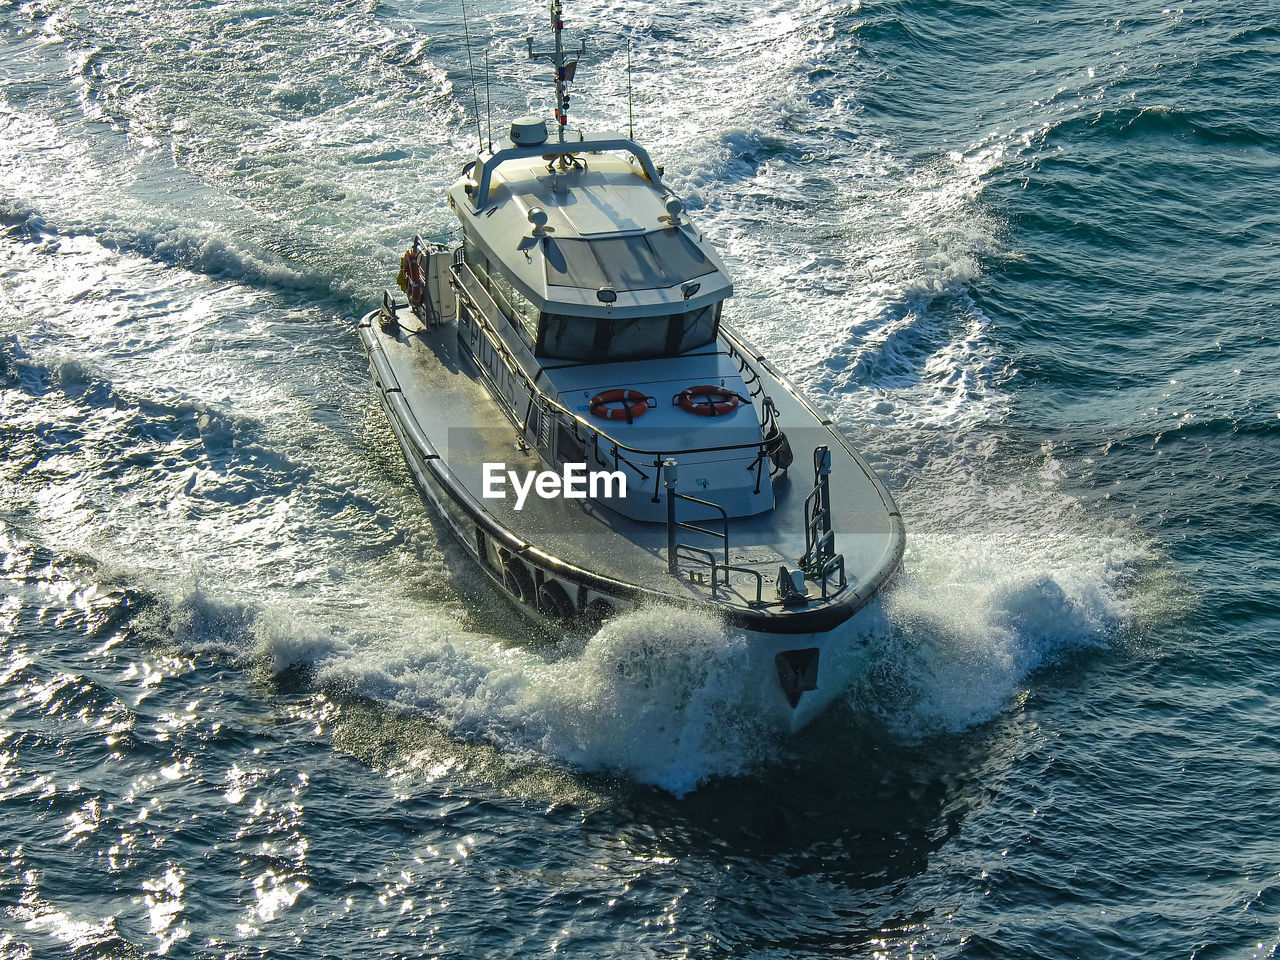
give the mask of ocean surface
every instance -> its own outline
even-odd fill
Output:
[[[900,499],[910,536],[903,577],[884,605],[870,672],[798,738],[778,739],[743,715],[732,630],[686,613],[648,609],[611,623],[583,646],[528,642],[525,623],[487,587],[417,494],[373,391],[354,325],[391,283],[407,239],[451,233],[442,193],[492,128],[552,102],[522,39],[546,34],[542,3],[416,0],[0,0],[0,958],[600,958],[1253,958],[1280,954],[1280,44],[1272,3],[989,0],[850,2],[568,0],[567,31],[589,36],[571,110],[584,123],[626,128],[629,48],[636,132],[730,265],[738,292],[728,315],[857,441]]]

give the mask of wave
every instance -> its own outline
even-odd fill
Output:
[[[99,555],[123,562],[169,563],[195,547],[197,556],[217,555],[219,551],[198,547],[201,525],[226,526],[239,538],[245,528],[272,531],[270,516],[299,489],[310,489],[319,507],[335,511],[362,504],[358,497],[316,477],[316,467],[278,448],[258,419],[197,399],[178,396],[139,396],[117,387],[90,359],[52,351],[29,354],[15,337],[0,343],[0,368],[7,382],[30,399],[11,404],[11,419],[26,428],[3,438],[4,475],[17,498],[26,490],[47,487],[63,490],[60,510],[41,513],[50,542],[91,543]],[[272,541],[259,540],[260,564],[271,566]]]
[[[661,607],[642,609],[611,621],[586,641],[520,645],[476,627],[465,614],[398,587],[388,593],[376,585],[388,576],[357,577],[324,604],[307,594],[255,596],[227,572],[196,557],[184,573],[178,564],[145,574],[146,590],[118,589],[125,613],[102,601],[103,620],[183,658],[211,658],[244,668],[295,693],[316,693],[337,704],[338,713],[372,702],[380,712],[381,754],[412,755],[424,719],[448,738],[432,740],[432,766],[445,764],[450,750],[466,768],[472,747],[496,748],[485,776],[503,779],[534,767],[633,780],[682,796],[715,779],[766,774],[782,746],[761,722],[760,693],[741,666],[750,640],[711,617]],[[940,535],[914,533],[906,574],[886,602],[891,627],[875,636],[873,670],[850,698],[860,727],[879,716],[893,741],[960,732],[1007,709],[1038,670],[1088,649],[1106,648],[1133,602],[1122,586],[1133,579],[1136,561],[1132,548],[1113,536],[1099,549],[1079,551],[1084,532],[1061,537],[1071,524],[1036,522],[1010,502],[1024,528],[995,538],[986,529]],[[124,557],[96,563],[95,581],[128,584],[144,575]],[[73,683],[58,689],[68,704],[113,710]],[[27,566],[49,569],[37,556]],[[393,745],[402,725],[404,742]]]
[[[870,424],[878,434],[870,452],[873,456],[914,434],[923,454],[921,431],[957,435],[988,425],[1000,415],[1008,401],[1003,389],[1016,372],[990,344],[985,315],[966,295],[942,304],[931,298],[923,303],[888,309],[873,332],[855,331],[847,348],[835,350],[825,362],[826,372],[813,380],[836,408],[838,421],[856,437]],[[944,453],[935,448],[931,455]]]
[[[258,424],[250,418],[218,409],[213,405],[183,397],[157,399],[130,395],[118,389],[92,359],[51,350],[43,350],[34,355],[24,348],[19,337],[15,335],[0,343],[0,370],[21,385],[25,393],[38,396],[55,389],[68,399],[76,401],[82,412],[95,409],[132,412],[164,426],[164,431],[147,430],[144,434],[118,436],[117,441],[127,447],[133,440],[158,439],[166,442],[203,434],[216,438],[239,434],[243,437],[257,432]]]
[[[102,677],[86,671],[84,651],[72,643],[43,643],[50,629],[73,631],[105,650],[131,635],[147,602],[140,592],[101,579],[91,558],[62,555],[27,539],[21,529],[21,516],[11,516],[0,522],[0,575],[6,599],[6,636],[0,665],[0,683],[21,711],[55,721],[52,726],[42,722],[30,731],[37,738],[57,729],[56,723],[92,720],[98,727],[110,726],[113,737],[128,736],[136,717]]]
[[[293,291],[306,290],[328,293],[331,282],[329,275],[306,272],[296,264],[269,260],[239,244],[235,240],[176,225],[145,231],[117,228],[101,228],[87,231],[108,249],[118,252],[138,254],[154,261],[213,277],[229,279],[255,286]]]
[[[928,55],[935,53],[948,34],[934,25],[938,10],[932,7],[913,10],[911,4],[899,4],[895,14],[866,11],[863,18],[853,26],[856,34],[870,51],[892,51],[895,56]],[[964,16],[971,12],[990,14],[990,9],[977,4],[956,3],[949,6],[949,13],[960,10]]]
[[[300,598],[243,601],[210,570],[186,579],[166,602],[161,632],[185,651],[214,652],[342,703],[354,698],[427,720],[464,753],[472,743],[496,748],[509,769],[539,764],[578,773],[625,777],[681,796],[714,779],[765,774],[779,744],[760,722],[759,696],[740,667],[749,640],[706,616],[654,606],[611,621],[586,642],[512,643],[518,625],[491,634],[461,610],[431,599],[367,588],[382,577],[348,583],[322,611]],[[1125,530],[1088,517],[1080,505],[1057,494],[1051,481],[1039,490],[1014,483],[982,485],[953,478],[916,515],[904,575],[885,601],[890,629],[877,638],[872,671],[850,699],[858,724],[879,716],[892,740],[911,740],[963,731],[1008,710],[1042,668],[1107,648],[1132,631],[1155,588],[1146,582],[1158,561]],[[465,605],[502,604],[491,587]],[[926,496],[915,489],[908,511]]]
[[[245,603],[229,598],[210,574],[196,570],[163,604],[156,630],[185,653],[222,656],[343,702],[355,698],[427,719],[448,734],[458,750],[473,742],[499,747],[507,765],[547,764],[590,774],[627,777],[681,795],[712,778],[744,774],[763,764],[773,740],[761,721],[757,695],[740,665],[747,640],[707,617],[660,607],[640,610],[611,621],[583,645],[515,646],[469,628],[441,611],[406,611],[376,602],[340,620],[316,617],[302,605],[287,602]]]
[[[1123,141],[1139,139],[1172,139],[1207,145],[1276,147],[1275,137],[1250,120],[1234,116],[1227,109],[1189,109],[1172,105],[1120,106],[1095,112],[1085,112],[1048,124],[1035,136],[1034,141],[1041,149],[1050,149],[1059,144],[1095,139],[1102,134]]]
[[[1139,632],[1153,605],[1164,608],[1166,589],[1159,556],[1124,526],[1090,515],[1083,505],[1055,492],[1050,484],[1039,490],[1018,481],[968,485],[961,476],[928,493],[913,490],[910,501],[919,505],[901,579],[886,599],[886,610],[896,630],[895,639],[856,694],[855,706],[881,717],[893,735],[910,741],[959,732],[991,719],[1015,704],[1043,669],[1109,649]]]
[[[1239,438],[1252,444],[1280,439],[1280,414],[1273,416],[1269,412],[1251,411],[1252,415],[1221,415],[1199,416],[1188,410],[1184,415],[1172,414],[1173,419],[1164,420],[1160,425],[1143,430],[1128,427],[1106,440],[1106,449],[1151,449],[1162,443],[1181,441],[1195,441],[1209,449],[1216,449],[1216,441]]]
[[[1280,40],[1280,27],[1269,24],[1264,25],[1252,25],[1234,32],[1226,41],[1234,45],[1251,44],[1261,41],[1273,41]]]
[[[59,239],[83,237],[92,239],[105,249],[116,253],[137,255],[157,263],[220,279],[226,279],[257,287],[295,292],[306,290],[329,295],[332,287],[332,276],[302,269],[296,264],[275,260],[209,228],[198,229],[174,223],[142,226],[124,226],[115,224],[69,223],[51,222],[42,211],[10,200],[0,200],[0,223],[8,227],[9,236],[37,244],[56,244]]]

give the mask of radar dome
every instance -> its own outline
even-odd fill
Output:
[[[546,123],[543,118],[535,116],[529,116],[520,118],[512,122],[510,130],[510,141],[517,146],[535,146],[544,143],[548,136]]]

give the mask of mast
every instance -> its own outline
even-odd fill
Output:
[[[561,0],[550,0],[551,23],[554,40],[554,50],[534,51],[532,38],[526,38],[530,59],[545,58],[551,60],[555,70],[554,78],[556,98],[555,119],[558,130],[559,154],[558,165],[563,172],[569,168],[569,159],[565,144],[565,136],[570,100],[567,84],[573,81],[578,60],[567,60],[562,35],[564,26]],[[585,40],[581,40],[577,56],[585,54]]]

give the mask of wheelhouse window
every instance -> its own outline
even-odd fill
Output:
[[[487,290],[489,284],[489,266],[487,257],[475,243],[469,235],[464,235],[463,248],[463,259]]]
[[[532,302],[525,297],[504,277],[496,272],[490,274],[490,292],[503,314],[530,347],[535,343],[537,332],[539,312]]]
[[[655,358],[680,354],[714,342],[722,305],[718,303],[683,313],[634,318],[584,317],[547,313],[542,314],[537,354],[548,358],[597,363]]]
[[[605,320],[601,323],[608,330],[608,342],[604,345],[605,361],[640,359],[661,356],[668,354],[668,340],[670,329],[670,318],[665,316]]]
[[[490,294],[505,318],[528,345],[533,346],[536,340],[539,312],[532,302],[525,297],[504,277],[498,271],[491,271],[488,259],[470,237],[464,237],[464,259],[480,282]]]
[[[673,320],[679,336],[673,353],[682,353],[714,342],[717,332],[721,309],[721,304],[717,303],[701,309],[674,316]]]
[[[551,285],[593,289],[608,285],[620,290],[665,289],[714,272],[716,268],[696,242],[679,230],[669,229],[634,235],[588,239],[547,237],[544,243],[547,282]]]
[[[594,354],[597,326],[602,322],[595,318],[543,313],[541,324],[540,355],[569,360],[590,360]]]

